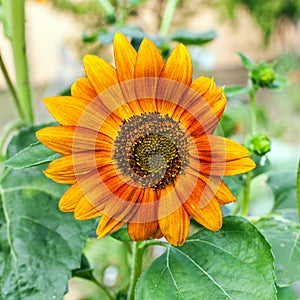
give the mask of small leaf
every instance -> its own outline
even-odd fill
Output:
[[[180,29],[169,36],[171,40],[179,42],[184,44],[185,45],[202,45],[207,43],[215,39],[217,35],[215,31],[213,30],[208,31],[203,33],[190,32],[190,31],[184,29]]]
[[[14,168],[19,169],[26,168],[39,165],[45,163],[50,162],[60,157],[60,155],[54,152],[39,142],[37,142],[30,145],[16,154],[12,157],[2,163],[3,165]]]
[[[224,88],[224,93],[225,91],[226,96],[230,98],[242,95],[245,95],[249,93],[250,89],[245,87],[239,86],[229,86]]]
[[[281,287],[290,285],[300,280],[300,225],[296,222],[284,219],[279,216],[275,217],[262,219],[256,224],[269,243],[271,244],[273,253],[275,258],[275,273],[277,281],[277,285]]]
[[[165,252],[145,269],[137,284],[135,299],[203,299],[207,300],[224,299],[239,299],[248,300],[259,299],[264,300],[275,299],[276,291],[274,281],[274,273],[273,258],[269,245],[258,229],[243,217],[224,217],[224,224],[221,230],[217,232],[212,232],[204,228],[189,238],[183,246],[179,247],[169,246]]]
[[[253,66],[254,67],[255,66],[254,62],[248,57],[242,53],[240,52],[238,53],[241,59],[242,63],[246,69],[251,70]]]
[[[132,241],[128,233],[127,226],[125,226],[123,227],[118,230],[115,231],[110,235],[117,240],[125,242],[132,242]]]

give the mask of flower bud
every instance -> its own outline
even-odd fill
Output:
[[[269,65],[264,63],[261,63],[252,69],[249,75],[254,85],[256,85],[260,87],[267,87],[273,83],[275,79],[275,72],[272,66]]]
[[[270,138],[266,135],[262,133],[259,134],[255,136],[249,136],[246,141],[246,147],[252,152],[260,156],[262,156],[269,152],[270,150],[271,142]]]

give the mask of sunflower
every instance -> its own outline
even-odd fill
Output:
[[[50,163],[45,172],[46,176],[57,182],[71,185],[60,199],[59,208],[65,212],[74,212],[74,217],[81,220],[102,216],[96,231],[98,237],[102,237],[118,229],[127,223],[128,232],[132,240],[141,240],[165,237],[172,245],[181,245],[186,241],[190,226],[190,217],[210,230],[215,231],[222,227],[222,217],[221,206],[234,201],[234,197],[221,177],[247,172],[255,167],[254,162],[248,157],[249,153],[244,147],[233,141],[213,134],[224,110],[226,99],[221,87],[217,88],[213,80],[203,76],[192,81],[192,63],[187,49],[181,43],[176,47],[165,63],[157,47],[149,40],[144,38],[137,53],[122,33],[116,33],[114,40],[115,67],[95,55],[86,55],[83,61],[86,74],[86,78],[80,78],[72,85],[71,96],[57,96],[44,99],[45,105],[53,116],[61,125],[44,128],[37,132],[38,139],[49,148],[61,154],[60,158]]]

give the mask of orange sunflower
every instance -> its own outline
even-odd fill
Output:
[[[221,206],[234,201],[234,197],[222,179],[222,176],[244,173],[254,168],[255,164],[248,156],[248,151],[237,143],[223,137],[212,135],[222,115],[226,102],[222,88],[217,88],[212,78],[200,77],[192,82],[192,63],[187,49],[180,43],[165,62],[155,45],[149,40],[144,38],[137,53],[122,33],[116,33],[114,40],[115,67],[95,55],[86,55],[83,61],[87,78],[80,78],[72,85],[71,92],[72,96],[57,96],[44,99],[45,104],[52,115],[62,125],[44,128],[37,132],[38,139],[49,148],[61,154],[62,157],[50,163],[44,174],[58,183],[72,184],[59,201],[59,208],[64,212],[74,212],[75,218],[82,220],[102,216],[96,231],[99,238],[103,237],[127,223],[128,232],[132,240],[141,240],[164,237],[173,245],[181,245],[186,241],[189,231],[191,217],[210,230],[219,230],[222,225],[222,217]]]

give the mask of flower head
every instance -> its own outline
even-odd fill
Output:
[[[73,212],[76,219],[86,219],[102,216],[97,229],[97,236],[103,237],[127,223],[130,237],[134,240],[165,237],[171,244],[180,245],[186,241],[189,231],[191,217],[210,230],[218,230],[222,225],[222,214],[220,206],[236,200],[220,177],[246,172],[254,168],[255,164],[248,156],[248,151],[238,143],[222,137],[212,135],[222,115],[226,101],[222,88],[217,88],[213,80],[202,76],[192,82],[192,66],[188,50],[180,43],[165,62],[154,44],[147,39],[143,40],[137,53],[122,34],[116,33],[114,41],[115,67],[96,56],[88,55],[83,59],[87,78],[79,78],[73,85],[71,90],[72,96],[50,97],[43,100],[53,116],[61,125],[45,128],[37,132],[38,139],[48,147],[60,153],[62,157],[50,163],[44,174],[60,183],[72,184],[59,201],[59,206],[62,211]]]

